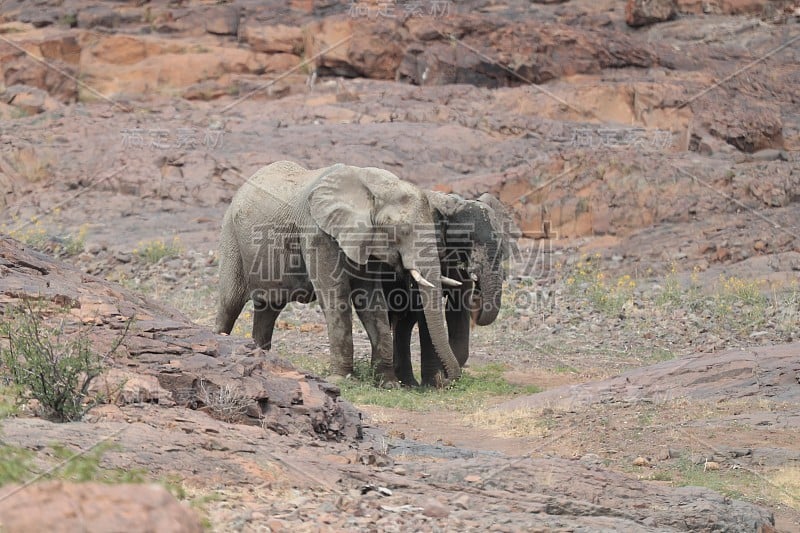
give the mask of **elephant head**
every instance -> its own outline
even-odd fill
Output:
[[[314,181],[307,197],[311,216],[320,229],[335,240],[349,261],[361,269],[368,269],[368,260],[375,259],[393,266],[398,274],[408,273],[417,283],[422,302],[424,316],[430,332],[432,343],[449,379],[460,378],[461,369],[450,347],[444,313],[442,285],[443,279],[438,252],[433,208],[427,195],[415,186],[382,169],[349,167],[344,165],[336,165],[326,170]]]
[[[427,194],[440,216],[441,249],[446,253],[441,262],[447,275],[461,281],[474,282],[470,296],[464,304],[470,306],[475,324],[482,326],[491,324],[497,318],[502,302],[502,286],[506,275],[504,263],[509,257],[520,233],[502,203],[490,194],[484,194],[476,200],[465,200],[457,195],[432,192]]]

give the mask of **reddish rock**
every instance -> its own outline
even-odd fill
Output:
[[[75,101],[78,95],[77,66],[81,50],[75,36],[58,32],[35,38],[12,37],[8,42],[0,42],[0,73],[3,82],[6,86],[25,85],[41,89],[60,101],[66,103]],[[46,59],[46,63],[34,59],[24,52]]]
[[[112,485],[96,483],[71,483],[56,481],[36,483],[23,488],[18,485],[7,485],[0,489],[0,520],[4,531],[12,532],[35,531],[110,531],[143,532],[159,531],[179,533],[203,532],[200,520],[188,507],[181,504],[161,485],[149,484],[145,485],[131,484]]]
[[[637,27],[666,21],[675,17],[676,13],[676,5],[675,0],[628,0],[625,10],[626,22],[629,26]]]
[[[205,12],[206,19],[205,26],[206,32],[217,35],[236,35],[239,27],[239,9],[235,6],[216,6]]]
[[[13,106],[21,110],[27,114],[37,114],[46,111],[50,111],[58,109],[62,107],[60,103],[51,97],[46,91],[34,87],[30,87],[22,85],[14,85],[7,88],[2,95],[2,99],[8,104]]]
[[[303,49],[303,30],[299,27],[289,26],[281,24],[275,25],[264,25],[254,21],[249,21],[242,26],[240,34],[240,40],[248,44],[252,49],[260,52],[273,53],[289,53],[297,55],[301,54]]]
[[[107,96],[122,95],[136,96],[161,91],[171,93],[174,89],[182,90],[208,80],[217,80],[228,74],[251,74],[267,72],[284,72],[299,63],[300,57],[290,54],[264,54],[243,48],[228,46],[210,46],[178,47],[171,39],[122,35],[113,35],[98,38],[86,43],[81,58],[81,71],[84,81],[95,90]]]
[[[398,20],[393,18],[378,17],[374,19],[357,19],[346,16],[327,17],[304,28],[306,39],[304,48],[307,57],[314,56],[329,48],[335,47],[317,58],[315,67],[323,73],[352,77],[358,76],[381,79],[394,79],[406,44]]]

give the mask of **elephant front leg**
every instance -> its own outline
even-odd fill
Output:
[[[471,320],[470,309],[463,307],[459,308],[448,309],[446,313],[446,319],[448,326],[449,342],[459,364],[463,369],[469,357],[469,352]]]
[[[418,323],[421,353],[421,361],[420,368],[423,387],[424,386],[440,387],[446,380],[446,374],[442,364],[433,345],[426,321],[421,317]]]
[[[326,319],[330,348],[331,361],[329,379],[335,382],[353,373],[352,310],[349,300],[349,284],[344,284],[327,290],[317,290],[317,296]]]
[[[419,383],[416,379],[413,373],[412,358],[410,346],[412,333],[415,321],[413,314],[404,312],[398,317],[394,326],[393,338],[394,346],[394,356],[395,374],[403,385],[418,387]]]
[[[471,323],[470,308],[463,306],[458,306],[456,300],[448,301],[448,306],[445,315],[447,322],[447,332],[449,336],[450,343],[459,365],[463,368],[469,358],[469,338]],[[431,340],[424,318],[420,317],[419,333],[420,341],[420,365],[423,385],[435,386],[441,377],[439,376],[443,371],[442,365]]]

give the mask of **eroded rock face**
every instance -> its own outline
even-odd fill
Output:
[[[310,40],[306,45],[306,52],[318,53],[350,36],[352,40],[324,55],[317,61],[317,67],[339,75],[401,80],[419,85],[437,85],[463,83],[486,87],[503,87],[531,82],[538,83],[569,75],[598,72],[603,68],[646,67],[654,64],[655,58],[648,48],[620,34],[590,29],[576,29],[560,24],[541,25],[531,21],[512,23],[473,16],[459,16],[441,19],[411,18],[403,23],[393,18],[379,18],[363,20],[341,16],[327,18],[309,27]],[[461,40],[459,44],[450,41],[450,34]]]
[[[4,531],[12,532],[35,531],[111,531],[147,532],[158,531],[180,533],[199,533],[203,531],[199,518],[186,506],[179,503],[164,486],[153,484],[142,485],[136,484],[111,485],[98,483],[73,483],[53,481],[32,484],[24,488],[18,485],[7,485],[0,489],[0,520]]]
[[[96,385],[100,386],[103,379],[124,383],[117,400],[123,403],[151,403],[167,408],[177,405],[204,410],[213,416],[222,416],[235,422],[261,425],[282,435],[299,434],[334,440],[352,440],[361,437],[360,414],[350,405],[339,398],[337,388],[317,378],[300,373],[288,363],[249,344],[228,337],[218,336],[192,324],[179,313],[134,295],[119,287],[56,262],[41,254],[26,250],[13,240],[4,237],[0,242],[0,306],[5,307],[38,298],[69,308],[74,321],[93,324],[91,341],[97,350],[104,353],[111,347],[131,319],[133,324],[115,356],[115,363],[127,373],[142,374],[142,380],[131,380],[131,375],[101,378]],[[230,405],[235,400],[242,407],[228,417]]]

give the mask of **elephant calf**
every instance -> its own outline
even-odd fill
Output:
[[[377,375],[388,387],[397,384],[394,368],[391,327],[382,285],[386,272],[396,274],[399,279],[413,279],[421,302],[421,309],[436,355],[448,380],[460,377],[460,366],[450,346],[442,303],[444,280],[439,261],[434,222],[435,210],[426,193],[384,169],[362,168],[339,164],[311,171],[291,162],[281,161],[261,168],[237,191],[224,217],[220,242],[219,300],[215,328],[218,333],[229,334],[246,301],[252,299],[254,303],[253,338],[259,346],[270,350],[275,320],[289,302],[319,300],[326,319],[331,353],[331,378],[340,378],[353,372],[352,310],[354,306],[366,330],[372,346],[372,361]],[[355,292],[370,296],[365,304],[353,298]]]

